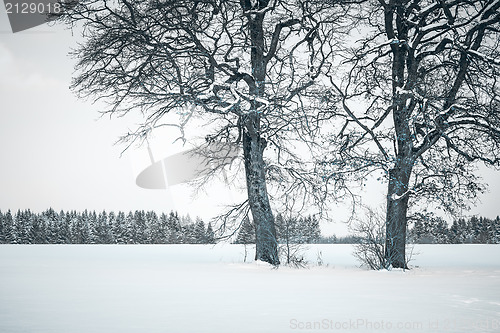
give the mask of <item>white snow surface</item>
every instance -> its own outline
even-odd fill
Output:
[[[352,255],[352,245],[307,245],[305,254],[309,262],[308,268],[298,269],[282,266],[276,269],[262,262],[243,262],[244,246],[221,244],[216,246],[196,245],[0,245],[0,333],[146,332],[218,332],[350,332],[500,332],[500,245],[415,245],[411,270],[369,271],[361,268]],[[323,264],[317,265],[320,252]],[[249,259],[253,256],[253,249],[249,249]]]

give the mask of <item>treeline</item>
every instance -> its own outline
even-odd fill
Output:
[[[439,217],[425,217],[421,216],[413,222],[407,233],[408,243],[421,244],[500,244],[500,216],[495,219],[474,216],[468,219],[462,218],[453,222],[451,226],[443,219]],[[340,237],[334,236],[322,237],[317,242],[324,244],[355,244],[365,242],[362,236],[351,235]]]
[[[500,216],[495,219],[474,216],[468,219],[462,218],[453,222],[451,226],[442,218],[436,216],[428,218],[421,217],[413,222],[407,233],[408,243],[421,244],[500,244]],[[321,237],[316,243],[329,244],[355,244],[365,242],[362,236],[351,235],[340,237],[333,235],[326,237]]]
[[[320,244],[357,244],[361,242],[362,238],[358,236],[353,235],[341,236],[332,235],[330,236],[321,236],[317,243]]]
[[[27,210],[12,214],[10,210],[4,213],[0,210],[0,243],[15,244],[208,244],[215,243],[216,239],[211,224],[206,225],[199,217],[193,222],[189,216],[182,217],[175,213],[157,215],[154,211],[138,211],[126,213],[121,211],[117,213],[104,211],[99,213],[86,211],[79,213],[75,211],[67,212],[62,211],[58,213],[51,208],[41,213],[37,214]]]
[[[500,216],[493,219],[473,216],[468,219],[461,218],[453,222],[450,227],[446,221],[438,217],[417,220],[413,223],[413,227],[409,231],[408,236],[410,241],[414,243],[420,243],[459,244],[471,243],[478,244],[500,244]]]
[[[86,211],[79,213],[75,211],[58,213],[51,208],[41,213],[37,214],[27,210],[12,214],[10,210],[6,212],[0,211],[0,244],[201,244],[212,244],[217,241],[211,223],[207,225],[197,217],[194,222],[189,216],[181,216],[176,212],[158,215],[153,211],[118,212],[118,213],[104,211],[99,213]],[[417,219],[408,230],[408,241],[412,243],[431,244],[462,244],[466,243],[485,244],[500,244],[500,217],[493,219],[474,216],[468,219],[455,220],[451,226],[444,220],[438,217]],[[276,232],[279,243],[312,244],[355,244],[362,241],[362,237],[351,235],[342,237],[321,235],[319,221],[313,216],[294,218],[285,218],[280,214],[276,215]],[[247,217],[243,222],[233,243],[240,244],[255,244],[255,231],[254,226]]]
[[[277,214],[275,221],[277,242],[281,244],[287,243],[304,244],[318,243],[320,241],[321,237],[319,222],[316,217],[311,215],[306,217],[296,217],[284,218],[281,214]],[[234,243],[237,244],[255,244],[255,228],[247,217],[242,223]]]

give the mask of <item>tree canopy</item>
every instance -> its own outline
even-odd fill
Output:
[[[452,1],[402,0],[364,1],[351,16],[363,33],[345,49],[341,63],[343,75],[330,77],[332,88],[342,99],[344,125],[338,135],[331,137],[331,161],[354,172],[379,169],[388,184],[386,220],[387,262],[396,267],[405,267],[404,252],[408,206],[424,200],[433,202],[450,212],[467,206],[467,199],[473,199],[485,189],[474,173],[474,162],[479,161],[498,167],[500,163],[500,125],[499,100],[500,2],[495,0]]]

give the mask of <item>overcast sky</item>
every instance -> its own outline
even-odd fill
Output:
[[[125,146],[114,144],[118,137],[136,124],[138,119],[129,118],[117,119],[99,119],[98,107],[87,101],[77,100],[68,88],[70,83],[75,61],[67,55],[71,47],[76,45],[76,37],[59,26],[44,25],[16,34],[12,34],[4,8],[0,6],[0,19],[0,210],[30,209],[39,212],[51,207],[57,210],[132,210],[141,209],[162,212],[177,210],[182,214],[190,213],[192,217],[199,215],[207,219],[220,210],[219,201],[208,199],[222,196],[229,201],[236,193],[224,193],[219,187],[193,200],[186,186],[175,186],[165,190],[145,190],[135,185],[135,176],[149,163],[144,148],[128,152],[119,157]],[[493,217],[499,214],[500,182],[499,173],[489,171],[484,173],[485,179],[490,185],[491,192],[483,197],[483,204],[470,213]],[[159,159],[176,152],[183,147],[169,147],[153,144],[153,154]],[[327,233],[338,230],[341,234],[345,228],[337,225],[326,228]],[[377,198],[384,198],[379,186]]]

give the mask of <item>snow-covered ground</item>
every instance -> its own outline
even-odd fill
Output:
[[[0,245],[0,332],[6,333],[141,332],[198,332],[234,333],[243,332],[325,332],[329,331],[374,332],[500,332],[500,245],[422,245],[414,247],[417,254],[411,263],[415,268],[408,271],[369,271],[358,268],[350,245],[309,245],[306,255],[311,263],[307,269],[284,267],[274,269],[264,263],[244,262],[244,246],[232,245],[203,246],[189,245]],[[316,265],[321,252],[323,266]]]

